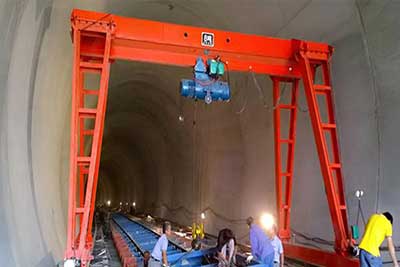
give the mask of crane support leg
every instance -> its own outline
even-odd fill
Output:
[[[296,138],[296,126],[297,102],[299,79],[276,77],[271,77],[273,82],[274,123],[275,151],[275,166],[276,188],[276,196],[279,236],[286,241],[290,239],[290,222],[291,200],[292,183],[293,179],[295,142]],[[283,103],[283,93],[281,89],[281,83],[290,84],[290,103]],[[289,125],[287,133],[283,138],[281,123],[281,116],[285,111],[288,115]],[[282,159],[283,153],[286,147],[286,164],[283,164],[284,159]]]
[[[352,241],[347,217],[342,170],[342,164],[340,159],[338,138],[337,131],[337,126],[335,118],[330,71],[330,56],[322,57],[318,54],[300,47],[299,60],[301,70],[303,78],[304,87],[317,149],[330,212],[335,236],[335,249],[338,254],[345,255]],[[317,78],[318,70],[314,71],[319,67],[321,78]]]
[[[92,258],[91,253],[93,243],[91,234],[96,192],[105,114],[107,97],[110,62],[110,54],[112,27],[108,25],[94,33],[86,30],[84,25],[74,24],[72,33],[74,48],[72,104],[70,159],[70,176],[68,222],[66,258],[75,258],[81,260],[81,266],[87,266]],[[82,55],[80,47],[82,35],[104,42],[102,48],[103,53],[102,57],[90,57]]]

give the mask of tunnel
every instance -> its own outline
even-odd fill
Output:
[[[212,1],[144,0],[121,1],[101,0],[74,1],[52,0],[0,0],[1,27],[0,32],[0,149],[0,266],[53,266],[63,259],[66,244],[71,108],[72,47],[70,29],[70,15],[73,8],[77,8],[158,21],[289,39],[293,38],[330,43],[335,49],[332,59],[332,75],[335,105],[344,175],[349,224],[356,223],[359,212],[355,191],[363,190],[362,206],[365,217],[375,212],[391,211],[395,218],[394,242],[400,244],[400,235],[395,220],[400,217],[398,166],[400,151],[398,140],[400,106],[399,76],[400,44],[399,24],[400,2],[385,0],[340,0],[334,1],[302,0],[294,1],[216,0]],[[246,226],[236,222],[268,211],[275,214],[275,194],[272,83],[269,76],[244,72],[229,72],[232,97],[230,102],[208,104],[180,97],[179,80],[192,77],[192,68],[128,61],[115,61],[111,68],[96,204],[102,205],[110,200],[113,205],[130,205],[135,202],[137,210],[189,226],[194,216],[204,210],[207,215],[205,230],[213,235],[225,227],[231,227],[244,243],[247,233]],[[299,99],[292,215],[292,227],[295,232],[332,241],[334,235],[304,92],[301,86]]]

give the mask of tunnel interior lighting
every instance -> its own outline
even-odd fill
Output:
[[[267,213],[263,213],[260,218],[260,223],[263,228],[267,230],[268,230],[272,229],[275,222],[274,218],[271,214]]]
[[[364,195],[364,191],[362,190],[357,190],[355,193],[356,198],[361,199],[363,196]]]

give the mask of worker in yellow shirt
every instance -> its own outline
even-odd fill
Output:
[[[360,249],[360,267],[378,267],[382,266],[382,260],[380,254],[379,248],[386,237],[387,240],[389,252],[393,262],[393,267],[399,267],[396,256],[395,251],[395,247],[392,238],[392,234],[393,216],[389,212],[385,212],[381,214],[374,214],[370,217],[366,226],[364,234],[361,242],[359,247]]]

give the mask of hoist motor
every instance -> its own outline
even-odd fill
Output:
[[[230,98],[230,91],[229,84],[226,82],[221,80],[225,70],[224,63],[217,59],[212,59],[207,61],[207,66],[201,58],[198,58],[194,67],[194,80],[186,79],[181,79],[181,95],[185,97],[204,100],[208,105],[213,101],[228,101]]]

